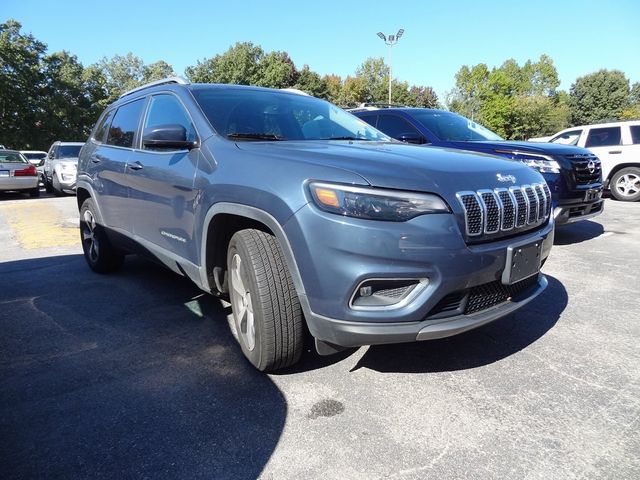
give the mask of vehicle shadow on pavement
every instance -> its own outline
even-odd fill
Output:
[[[596,238],[605,232],[604,227],[599,223],[593,221],[586,220],[558,227],[556,227],[554,235],[554,245],[567,245],[579,243]]]
[[[256,478],[270,458],[281,435],[287,413],[286,399],[269,377],[254,370],[244,358],[229,331],[223,307],[217,299],[202,292],[189,281],[145,261],[129,257],[122,272],[107,276],[91,273],[81,255],[64,256],[0,263],[0,455],[3,478],[196,478]]]
[[[567,305],[568,297],[564,286],[556,279],[547,275],[549,284],[546,290],[536,299],[513,314],[474,330],[455,336],[443,339],[405,344],[373,346],[364,354],[353,369],[366,368],[380,372],[424,373],[444,372],[475,368],[493,363],[516,353],[535,342],[554,326]]]

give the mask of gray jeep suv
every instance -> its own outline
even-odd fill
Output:
[[[234,333],[246,357],[258,370],[269,371],[294,364],[302,353],[305,322],[320,354],[328,354],[349,347],[440,338],[466,331],[511,313],[538,295],[548,283],[539,270],[554,243],[550,192],[540,173],[517,162],[481,154],[401,144],[328,102],[297,93],[246,86],[195,84],[174,77],[129,91],[103,112],[80,154],[77,189],[82,246],[90,268],[103,274],[121,266],[126,253],[145,253],[214,295],[227,296],[232,304]]]

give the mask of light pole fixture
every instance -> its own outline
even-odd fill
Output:
[[[379,37],[389,46],[389,82],[388,99],[388,103],[391,104],[392,82],[392,46],[397,43],[404,33],[404,29],[399,29],[396,35],[392,35],[386,36],[382,32],[378,32],[377,35]]]

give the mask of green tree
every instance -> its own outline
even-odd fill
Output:
[[[156,62],[148,65],[143,66],[142,71],[142,81],[146,83],[159,80],[170,77],[177,76],[172,66],[163,60],[160,60]]]
[[[298,73],[297,80],[293,87],[303,91],[311,95],[319,98],[328,99],[329,95],[329,88],[326,81],[315,72],[311,71],[308,65],[304,65],[302,69]]]
[[[388,99],[388,88],[389,68],[385,63],[383,58],[368,58],[365,62],[356,69],[356,77],[360,78],[364,83],[365,87],[364,98],[363,102],[386,102]]]
[[[424,86],[412,86],[409,90],[409,100],[406,105],[417,107],[430,108],[439,108],[439,101],[437,95],[432,87]]]
[[[623,110],[629,106],[630,96],[629,82],[623,72],[616,70],[610,71],[603,69],[577,79],[570,89],[571,105],[571,121],[573,125],[590,124],[611,120],[617,120],[621,118]]]
[[[298,75],[295,65],[286,52],[279,52],[278,51],[268,53],[259,60],[257,77],[255,85],[271,88],[283,88],[292,87],[296,82]]]
[[[340,100],[343,84],[342,80],[340,76],[334,74],[325,75],[322,79],[326,85],[328,94],[327,99],[331,102],[335,104],[340,104]]]
[[[95,65],[101,71],[105,78],[105,88],[109,104],[114,101],[124,92],[137,87],[144,83],[144,64],[141,58],[130,52],[124,56],[116,55],[109,59],[104,57]]]
[[[11,19],[4,23],[0,24],[0,142],[7,146],[18,148],[41,146],[32,134],[42,126],[44,107],[42,103],[42,90],[44,82],[44,77],[41,67],[42,59],[46,51],[46,45],[32,36],[21,33],[21,23]]]
[[[193,82],[218,83],[249,85],[257,85],[261,80],[260,73],[260,62],[264,56],[264,52],[262,48],[250,42],[238,42],[224,53],[211,58],[200,61],[194,66],[187,67],[185,71],[188,78]]]

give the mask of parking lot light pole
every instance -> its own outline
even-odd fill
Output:
[[[404,29],[399,29],[396,35],[385,36],[382,32],[378,32],[377,35],[379,37],[389,46],[389,84],[388,99],[388,103],[391,104],[392,84],[392,46],[395,45],[402,36],[404,32]]]

